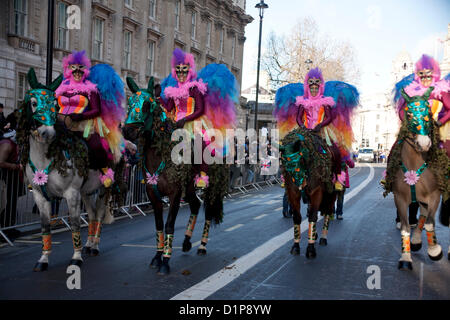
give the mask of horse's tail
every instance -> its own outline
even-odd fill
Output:
[[[217,164],[213,164],[209,165],[208,172],[209,177],[210,185],[205,191],[205,196],[204,200],[205,210],[207,217],[213,220],[215,224],[221,223],[223,219],[223,199],[225,196],[228,189],[230,170],[223,165]]]
[[[445,201],[442,198],[440,213],[440,220],[441,224],[448,227],[449,226],[450,214],[450,198]]]

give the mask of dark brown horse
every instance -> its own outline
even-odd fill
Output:
[[[291,249],[291,254],[296,255],[300,254],[300,225],[302,220],[300,212],[300,202],[303,195],[304,202],[308,204],[307,214],[309,223],[308,236],[308,244],[306,254],[307,258],[316,258],[315,242],[317,238],[316,224],[318,219],[318,210],[324,217],[324,222],[320,241],[319,245],[327,245],[327,237],[330,218],[332,216],[334,204],[336,200],[336,194],[332,183],[333,175],[333,163],[340,163],[340,159],[334,159],[332,151],[327,147],[325,142],[318,136],[310,130],[299,128],[289,134],[284,138],[280,147],[282,155],[282,169],[285,180],[285,187],[287,192],[290,205],[293,211],[294,233],[294,243]]]
[[[179,209],[181,199],[184,192],[184,199],[189,205],[191,213],[185,234],[183,245],[183,252],[189,251],[192,246],[190,240],[192,236],[201,204],[196,194],[194,179],[195,174],[191,164],[176,164],[172,162],[171,153],[173,148],[178,142],[171,141],[173,132],[176,128],[175,123],[170,120],[163,109],[154,97],[153,79],[150,79],[147,89],[140,89],[131,78],[127,78],[127,83],[133,94],[129,100],[129,109],[127,122],[123,130],[125,138],[132,141],[138,141],[139,152],[142,157],[144,179],[147,183],[146,191],[154,210],[156,229],[157,251],[149,266],[157,268],[159,274],[170,274],[169,260],[172,254],[172,246],[174,235],[174,226]],[[219,223],[223,212],[223,196],[217,195],[212,192],[214,183],[210,183],[209,187],[205,191],[205,223],[203,231],[201,244],[197,251],[197,255],[205,255],[211,222]],[[170,204],[167,220],[164,226],[163,213],[163,196],[168,196]],[[211,167],[211,171],[223,171],[224,168]],[[158,96],[159,85],[154,88]]]

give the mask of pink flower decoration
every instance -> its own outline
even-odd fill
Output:
[[[344,171],[342,171],[342,173],[338,175],[338,179],[337,179],[339,182],[340,183],[343,185],[345,185],[346,177],[346,172]]]
[[[384,170],[382,174],[382,178],[385,179],[386,179],[386,170]]]
[[[146,173],[146,175],[147,181],[146,179],[147,184],[154,185],[156,185],[158,182],[159,176],[158,174],[154,174]]]
[[[285,182],[285,179],[283,175],[281,175],[280,178],[283,183]]]
[[[416,184],[418,182],[419,178],[419,177],[416,172],[416,171],[411,170],[404,173],[404,180],[407,184],[411,186]]]
[[[109,168],[105,175],[100,174],[100,180],[103,184],[109,177],[113,183],[114,181],[114,171],[110,168]]]
[[[209,184],[209,176],[206,175],[204,176],[197,175],[195,178],[195,183],[196,185],[199,181],[203,180],[205,182],[206,188]]]
[[[39,185],[40,186],[45,185],[48,181],[48,176],[43,170],[39,170],[34,173],[33,182],[35,185]]]

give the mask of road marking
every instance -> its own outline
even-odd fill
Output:
[[[423,295],[423,281],[424,265],[422,261],[420,264],[420,274],[419,291],[419,299],[422,299]]]
[[[283,209],[283,207],[280,207],[273,210],[276,212],[277,212]]]
[[[243,226],[243,224],[238,224],[225,230],[226,231],[232,231],[237,229]]]
[[[263,244],[247,254],[241,257],[232,263],[209,277],[171,298],[170,300],[203,300],[222,288],[243,274],[258,263],[270,255],[276,250],[280,248],[293,239],[293,228],[290,229],[279,235],[267,241]],[[348,194],[344,199],[344,203],[346,202],[356,195],[374,179],[374,169],[369,166],[370,170],[369,176],[359,185]],[[307,232],[308,221],[304,220],[301,224],[302,233]],[[323,217],[319,216],[317,221],[320,221]]]
[[[35,244],[42,244],[42,241],[38,240],[21,240],[17,239],[14,241],[18,243]],[[52,244],[61,244],[61,242],[56,241],[52,241]]]
[[[192,247],[196,247],[200,245],[201,243],[201,241],[197,241],[193,243],[192,242]]]
[[[261,219],[262,218],[268,215],[266,214],[262,214],[258,216],[253,218],[255,220]]]

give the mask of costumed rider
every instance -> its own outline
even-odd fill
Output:
[[[312,130],[316,133],[325,141],[332,153],[333,157],[333,171],[335,174],[336,189],[341,190],[343,188],[336,176],[341,173],[341,163],[351,159],[351,146],[353,139],[353,133],[351,125],[351,118],[353,111],[359,102],[359,94],[356,88],[349,84],[339,81],[329,81],[325,83],[320,68],[314,68],[309,71],[305,77],[304,84],[298,83],[290,84],[279,89],[276,96],[276,107],[273,114],[277,120],[280,133],[280,139],[282,139],[290,132],[298,127],[302,127]]]
[[[166,110],[169,117],[176,122],[177,128],[185,128],[193,139],[197,127],[195,123],[200,124],[202,138],[202,153],[207,147],[212,156],[225,156],[232,151],[225,141],[225,130],[234,128],[236,116],[235,103],[238,103],[238,84],[233,74],[223,64],[209,64],[197,74],[196,67],[193,55],[176,48],[173,53],[171,62],[172,68],[171,74],[161,83],[161,92],[160,103]],[[202,164],[193,166],[196,172],[195,185],[199,188],[205,188],[209,186],[208,166],[202,158]],[[220,130],[223,139],[208,137],[208,129]]]
[[[123,138],[118,125],[125,117],[125,111],[121,105],[124,98],[124,85],[118,74],[107,64],[99,64],[91,68],[91,63],[84,51],[74,51],[63,59],[64,79],[62,83],[55,91],[59,107],[58,122],[63,124],[67,128],[86,141],[89,151],[90,168],[101,170],[100,179],[106,188],[114,182],[114,172],[111,168],[120,160],[124,146]]]
[[[450,78],[449,73],[441,80],[441,73],[438,62],[430,56],[423,54],[419,60],[415,63],[415,72],[407,76],[397,83],[394,89],[394,100],[401,122],[405,117],[405,112],[408,113],[414,112],[416,106],[423,106],[430,108],[430,112],[435,124],[439,129],[440,144],[439,147],[444,150],[448,157],[450,158]],[[399,145],[398,140],[394,144],[389,155],[386,176],[381,182],[387,192],[390,191],[391,183],[385,184],[394,173],[389,171],[392,151]],[[416,218],[418,207],[418,203],[412,203],[409,208],[410,221]],[[441,210],[450,210],[449,205],[449,199],[441,204]],[[412,98],[415,107],[410,107],[406,100]],[[424,129],[416,127],[415,130],[419,132]],[[426,123],[431,123],[431,119]]]

